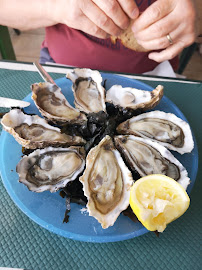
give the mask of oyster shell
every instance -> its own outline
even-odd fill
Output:
[[[42,115],[46,118],[50,120],[55,123],[63,124],[70,123],[76,123],[80,124],[86,121],[87,120],[85,115],[83,114],[78,110],[72,107],[68,102],[62,93],[60,88],[57,85],[46,82],[42,82],[44,83],[36,83],[31,86],[32,92],[33,92],[32,97],[37,107]]]
[[[83,171],[85,165],[84,154],[84,149],[80,147],[56,148],[49,147],[44,149],[38,149],[33,152],[29,156],[24,156],[18,164],[16,169],[19,176],[19,181],[27,186],[29,190],[37,192],[42,192],[46,190],[51,190],[49,191],[54,192],[61,188],[65,187],[68,182],[76,179],[79,174]]]
[[[19,144],[21,144],[23,147],[31,149],[42,148],[49,146],[61,146],[80,145],[85,144],[86,141],[82,138],[78,136],[71,136],[61,132],[59,128],[54,127],[48,124],[45,120],[41,118],[37,115],[29,115],[25,114],[19,109],[13,109],[8,113],[4,115],[1,121],[3,128],[13,136]]]
[[[83,175],[78,179],[83,183],[84,195],[88,198],[88,202],[87,206],[89,213],[89,215],[95,217],[101,224],[103,229],[113,225],[120,213],[128,207],[129,203],[130,188],[133,182],[132,175],[126,166],[121,157],[119,152],[115,148],[113,144],[112,139],[107,135],[97,146],[91,149],[87,157],[86,162],[86,168]]]
[[[75,101],[75,105],[79,110],[84,112],[88,114],[91,113],[96,113],[100,111],[106,111],[105,100],[105,89],[101,86],[102,81],[102,77],[98,71],[94,71],[90,69],[81,69],[77,68],[70,72],[65,76],[73,82],[72,88],[74,95]]]
[[[177,181],[186,189],[190,181],[188,174],[186,170],[180,162],[172,155],[170,151],[163,146],[156,142],[131,135],[121,135],[114,138],[116,147],[122,153],[129,164],[131,169],[136,171],[142,176],[153,174],[163,174],[169,176]]]
[[[145,113],[131,118],[124,122],[120,124],[117,128],[117,132],[120,134],[129,134],[134,135],[153,140],[158,142],[169,149],[174,150],[182,154],[186,153],[191,152],[194,146],[192,135],[189,124],[171,113],[166,113],[162,111],[153,111],[151,112]]]
[[[153,91],[139,90],[134,88],[126,87],[124,88],[120,85],[113,85],[107,92],[106,97],[106,101],[110,103],[113,103],[113,105],[118,106],[124,108],[129,108],[135,110],[140,109],[144,110],[148,110],[154,108],[160,101],[163,96],[163,86],[159,85]]]

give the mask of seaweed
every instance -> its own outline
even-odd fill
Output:
[[[132,221],[136,223],[139,222],[140,222],[137,217],[134,213],[129,204],[128,208],[123,211],[122,212],[123,215],[129,217]]]
[[[66,208],[64,216],[63,223],[67,223],[69,220],[69,215],[68,215],[71,210],[71,203],[76,203],[82,205],[86,205],[87,203],[87,199],[84,194],[83,189],[82,183],[80,182],[78,178],[77,179],[68,183],[64,188],[60,190],[60,193],[59,193],[62,198],[65,198],[65,202]]]

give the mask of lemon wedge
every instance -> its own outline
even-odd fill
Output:
[[[188,209],[190,202],[189,197],[183,187],[175,181],[175,180],[164,175],[156,174],[152,174],[144,177],[136,181],[133,185],[130,192],[130,205],[133,211],[139,220],[148,230],[153,231],[163,232],[165,229],[167,224],[171,222],[179,217]]]

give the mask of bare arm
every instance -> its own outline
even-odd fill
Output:
[[[0,24],[15,28],[22,30],[26,30],[53,25],[56,23],[53,16],[50,16],[52,7],[53,8],[54,4],[54,0],[42,0],[44,1],[38,0],[0,0]]]
[[[24,30],[32,29],[49,26],[59,23],[63,23],[70,27],[77,29],[101,38],[106,38],[110,35],[118,35],[122,30],[127,28],[129,24],[129,18],[135,18],[140,14],[134,0],[0,0],[0,24],[19,29]]]

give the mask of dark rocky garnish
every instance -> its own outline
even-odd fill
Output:
[[[129,108],[124,108],[117,106],[115,106],[111,103],[106,103],[106,106],[107,112],[110,116],[114,116],[116,119],[116,121],[117,125],[134,116],[136,116],[143,112],[142,111],[141,109],[133,110]]]
[[[80,182],[78,178],[77,179],[68,183],[67,186],[60,191],[60,196],[66,200],[65,202],[66,204],[66,209],[64,217],[63,222],[67,223],[69,221],[69,217],[68,213],[70,212],[71,208],[70,202],[71,203],[76,203],[82,205],[86,205],[87,203],[87,199],[84,194],[83,189],[82,183]]]
[[[34,149],[28,149],[24,147],[22,147],[22,151],[23,155],[28,155],[32,153],[32,152],[36,150]]]
[[[71,209],[70,202],[70,198],[68,197],[66,197],[66,209],[63,221],[63,223],[67,223],[69,221],[69,217],[68,213],[69,213]]]
[[[127,209],[123,211],[122,212],[123,215],[129,217],[132,221],[136,223],[139,222],[140,222],[137,217],[134,213],[130,206],[130,204]]]

